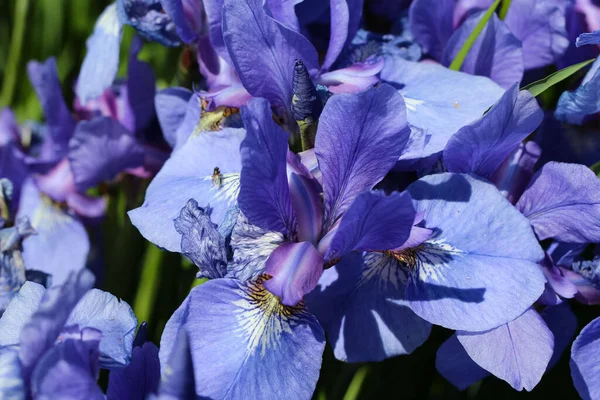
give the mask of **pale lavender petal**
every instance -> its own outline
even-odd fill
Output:
[[[469,356],[480,366],[499,378],[509,383],[514,389],[531,391],[541,379],[553,354],[554,336],[538,313],[534,309],[530,309],[513,321],[499,327],[486,332],[480,333],[457,332],[457,337]]]
[[[157,115],[165,140],[174,148],[176,144],[176,134],[177,130],[183,122],[186,114],[187,105],[192,93],[188,89],[177,87],[172,87],[159,91],[156,95],[154,99]]]
[[[117,73],[119,62],[119,51],[121,42],[123,27],[118,17],[116,2],[106,7],[106,8],[97,20],[93,33],[86,42],[87,52],[81,68],[75,89],[76,94],[80,101],[84,104],[89,100],[93,99],[101,95],[113,82]]]
[[[529,219],[536,233],[541,240],[552,238],[562,242],[575,243],[595,243],[600,242],[600,180],[589,168],[582,165],[551,162],[542,167],[536,174],[516,205],[519,210]]]
[[[569,45],[568,35],[566,29],[565,9],[552,1],[540,0],[520,0],[512,2],[504,21],[514,35],[522,42],[525,70],[542,67],[553,63],[561,57],[567,49]]]

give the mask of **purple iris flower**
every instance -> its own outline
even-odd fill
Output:
[[[101,399],[103,395],[96,383],[99,368],[120,368],[129,363],[137,321],[130,307],[108,293],[92,288],[95,279],[90,271],[85,269],[70,275],[63,285],[53,287],[47,290],[40,285],[32,282],[26,282],[11,302],[0,320],[0,357],[11,367],[5,369],[0,390],[4,397],[17,398],[33,397],[46,398],[59,398],[85,394],[86,398]]]
[[[306,308],[301,298],[316,286],[325,264],[337,262],[345,253],[355,249],[369,249],[381,241],[395,247],[402,245],[409,236],[414,218],[411,202],[407,194],[396,194],[389,197],[378,194],[373,204],[360,193],[373,187],[396,162],[408,140],[409,133],[403,113],[387,113],[387,109],[404,110],[402,98],[393,88],[383,85],[357,94],[332,96],[326,104],[320,119],[315,150],[322,176],[320,183],[288,148],[287,135],[273,120],[269,102],[265,99],[253,98],[241,112],[247,132],[241,147],[241,174],[237,221],[230,215],[217,227],[210,219],[211,211],[190,199],[175,221],[175,228],[181,233],[180,248],[200,269],[200,276],[215,278],[194,289],[166,326],[161,343],[160,357],[163,363],[172,351],[174,339],[183,328],[189,335],[196,381],[196,393],[201,396],[221,397],[227,392],[233,396],[251,392],[254,397],[269,398],[288,394],[301,398],[310,398],[318,377],[324,344],[323,330],[317,320]],[[285,370],[286,381],[268,378],[269,386],[259,385],[273,369]],[[377,202],[394,203],[394,210],[383,214],[375,208]],[[397,223],[391,228],[377,229],[377,222],[390,217]],[[353,222],[361,212],[369,222],[357,227]],[[207,313],[196,312],[199,307],[212,310]],[[346,141],[337,140],[343,130]]]
[[[574,342],[571,349],[571,358],[570,363],[573,382],[578,392],[582,399],[587,400],[598,398],[600,395],[600,383],[598,379],[597,369],[599,364],[598,359],[600,340],[600,318],[597,318],[584,327]]]
[[[533,142],[522,143],[541,123],[543,114],[534,98],[527,92],[521,92],[515,84],[483,117],[459,130],[448,142],[443,154],[444,163],[449,171],[471,173],[492,181],[527,219],[539,240],[552,239],[566,243],[582,244],[600,241],[597,228],[600,222],[598,188],[600,181],[591,170],[582,165],[550,162],[534,173],[534,167],[540,155],[540,148]],[[562,272],[555,267],[549,257],[537,261],[547,280],[544,296],[531,300],[550,305],[540,315],[532,308],[516,318],[487,332],[472,332],[468,330],[458,330],[455,336],[440,349],[437,362],[438,370],[459,388],[465,387],[490,373],[505,380],[518,390],[532,390],[544,373],[560,355],[573,335],[576,324],[566,305],[559,309],[561,301],[556,295],[569,298],[577,292]],[[593,262],[589,264],[574,264],[574,269],[580,269],[583,276],[588,272],[587,280],[593,279]],[[558,323],[562,318],[564,322],[562,326]]]

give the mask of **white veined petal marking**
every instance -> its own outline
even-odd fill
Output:
[[[405,105],[408,110],[413,112],[417,111],[417,107],[424,104],[425,102],[426,101],[415,99],[413,99],[408,97],[404,97]]]
[[[456,256],[460,256],[464,252],[439,239],[431,239],[413,248],[404,249],[396,252],[392,251],[383,252],[387,255],[397,260],[400,266],[411,273],[420,280],[432,282],[439,281],[440,275],[443,271]]]
[[[235,173],[220,173],[219,180],[219,185],[214,185],[214,174],[209,176],[204,177],[203,179],[213,182],[210,191],[213,195],[216,200],[226,200],[230,204],[235,203],[238,197],[240,188],[240,175],[242,175],[239,172]]]
[[[379,286],[382,290],[388,289],[388,285],[392,285],[395,289],[399,289],[405,285],[407,281],[407,275],[405,269],[401,267],[401,263],[392,256],[375,252],[370,252],[364,255],[364,267],[361,278],[356,286],[359,287],[371,280],[376,279]]]
[[[307,313],[302,302],[294,306],[286,306],[281,303],[279,298],[268,291],[261,283],[269,276],[263,275],[255,281],[245,283],[246,289],[240,289],[239,293],[243,298],[234,303],[239,307],[237,318],[243,335],[248,338],[247,350],[248,348],[247,358],[252,355],[259,350],[262,358],[267,351],[277,351],[280,344],[280,338],[283,333],[291,334],[294,326],[300,322],[300,316]]]

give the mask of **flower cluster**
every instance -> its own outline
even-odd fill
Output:
[[[600,111],[600,60],[586,61],[600,52],[600,8],[587,0],[421,0],[391,2],[375,0],[116,0],[98,18],[74,90],[74,106],[65,104],[55,60],[28,63],[27,73],[44,111],[45,123],[18,122],[8,107],[0,112],[0,344],[0,397],[19,399],[113,399],[311,399],[319,378],[326,343],[340,362],[374,362],[411,353],[427,341],[435,325],[448,337],[436,351],[435,369],[461,391],[491,374],[518,390],[531,391],[568,350],[574,387],[583,399],[600,399],[600,319],[578,321],[572,304],[600,305],[600,192],[596,163],[600,160],[600,143],[593,131]],[[148,181],[144,202],[127,213],[142,237],[165,251],[180,253],[196,266],[203,283],[193,288],[164,326],[159,348],[148,340],[130,305],[93,286],[103,267],[97,253],[111,185],[141,184]],[[200,79],[191,87],[158,87],[151,65],[137,58],[146,40],[172,47],[184,46]],[[126,78],[116,78],[124,26],[134,28]],[[108,385],[97,384],[101,368],[109,370]],[[591,63],[588,71],[580,81],[576,73]],[[547,93],[562,87],[555,102]]]

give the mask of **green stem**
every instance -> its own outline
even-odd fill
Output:
[[[499,18],[502,20],[504,20],[508,12],[509,8],[511,4],[511,0],[503,0],[502,3],[502,5],[499,11]]]
[[[370,366],[361,366],[356,372],[350,383],[346,392],[342,400],[355,400],[357,399],[363,384],[367,376],[370,371]]]
[[[483,30],[488,21],[493,15],[501,0],[495,0],[494,2],[485,13],[474,29],[468,37],[460,50],[457,54],[455,58],[452,62],[449,67],[450,70],[459,71],[461,68],[465,60],[468,53],[474,44],[476,40],[480,34]]]
[[[29,4],[29,0],[18,0],[15,6],[14,24],[11,36],[12,37],[7,65],[5,70],[4,83],[0,97],[0,105],[7,106],[11,104],[16,83],[17,73],[19,69],[20,59],[21,55],[25,28]]]
[[[160,268],[162,261],[164,252],[157,247],[149,243],[144,256],[141,279],[134,302],[134,311],[139,321],[148,321],[152,313],[158,291],[160,275]]]

